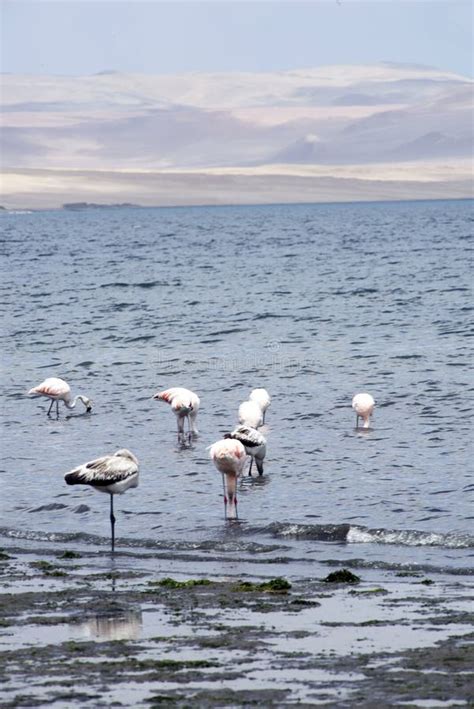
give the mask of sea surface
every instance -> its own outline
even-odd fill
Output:
[[[474,551],[472,411],[472,275],[468,251],[473,235],[472,201],[152,209],[117,208],[1,214],[3,338],[1,500],[0,545],[29,544],[33,555],[48,546],[70,549],[93,548],[107,556],[109,547],[108,498],[85,487],[67,487],[62,476],[75,465],[126,446],[140,461],[140,486],[115,499],[117,548],[132,556],[155,551],[192,577],[200,560],[215,573],[251,573],[271,566],[283,575],[317,577],[327,573],[327,565],[345,565],[370,570],[419,568],[443,576],[472,574]],[[254,387],[266,387],[273,397],[263,432],[269,441],[264,477],[242,479],[239,491],[239,523],[224,522],[221,478],[209,458],[207,447],[236,425],[238,407]],[[200,394],[199,438],[188,448],[178,445],[174,415],[166,404],[151,400],[154,392],[172,386],[185,386]],[[93,414],[85,414],[80,402],[71,413],[61,406],[59,419],[47,416],[48,401],[28,398],[26,392],[50,375],[67,379],[73,391],[93,398]],[[350,399],[359,391],[369,391],[377,402],[370,432],[357,431]]]

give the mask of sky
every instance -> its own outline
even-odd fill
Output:
[[[276,2],[272,0],[252,1],[215,0],[211,2],[173,0],[169,2],[130,0],[0,0],[2,17],[1,71],[15,73],[83,75],[106,71],[160,74],[191,72],[272,72],[334,64],[370,64],[385,61],[427,65],[469,76],[473,75],[472,1],[467,0],[321,0]]]

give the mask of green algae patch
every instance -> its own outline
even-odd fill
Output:
[[[238,592],[257,592],[280,593],[285,593],[291,589],[291,584],[284,578],[279,577],[262,583],[254,583],[246,581],[241,581],[231,589]]]
[[[355,584],[361,582],[361,578],[346,569],[342,569],[331,573],[322,580],[327,583],[344,583]]]
[[[170,695],[166,695],[160,694],[162,695],[155,695],[149,698],[144,700],[145,703],[150,704],[154,706],[168,706],[171,704],[175,704],[181,701],[180,697]]]
[[[46,576],[62,577],[67,576],[66,572],[56,567],[52,564],[48,562],[43,560],[30,562],[30,566],[43,572]]]
[[[156,586],[171,589],[175,589],[192,588],[198,586],[207,586],[213,583],[208,579],[190,579],[186,581],[178,581],[169,577],[167,577],[159,581],[152,581],[148,582],[148,586]]]
[[[434,584],[434,581],[431,579],[427,578],[420,581],[421,584],[426,585],[430,585]]]
[[[62,559],[77,559],[82,557],[82,555],[76,552],[66,550],[57,558]]]
[[[177,671],[189,669],[202,669],[219,667],[220,663],[216,661],[204,660],[174,660],[170,659],[150,660],[136,660],[132,659],[133,666],[142,670],[166,670]]]
[[[0,551],[0,562],[2,561],[6,561],[12,559],[12,557],[8,554],[2,551]]]
[[[302,598],[297,598],[293,600],[292,600],[290,604],[291,605],[297,607],[314,607],[322,605],[317,601],[314,601]]]

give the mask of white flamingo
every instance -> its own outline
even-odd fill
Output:
[[[222,475],[224,491],[224,497],[225,515],[226,519],[237,519],[237,495],[236,488],[238,479],[242,474],[246,458],[246,453],[243,445],[239,440],[226,439],[222,439],[213,444],[210,449],[210,455],[216,467]]]
[[[263,424],[263,415],[262,410],[257,402],[248,400],[240,404],[238,412],[239,419],[239,423],[250,427],[256,429]]]
[[[200,404],[200,398],[193,392],[185,388],[178,387],[174,387],[155,394],[152,399],[164,401],[170,404],[173,411],[177,419],[178,435],[178,441],[184,440],[184,425],[186,418],[188,422],[188,437],[197,436],[198,432],[196,425],[196,420]]]
[[[271,402],[271,398],[267,390],[263,388],[259,388],[252,390],[249,396],[249,401],[255,401],[260,407],[262,411],[263,417],[263,423],[265,423],[265,415],[266,411],[269,407]]]
[[[56,400],[56,413],[59,418],[59,401],[61,400],[68,409],[73,409],[79,400],[85,405],[87,413],[91,411],[93,402],[87,397],[81,394],[77,395],[72,399],[71,389],[67,382],[59,378],[52,377],[46,379],[40,384],[29,391],[28,394],[35,396],[42,396],[51,400],[51,404],[46,415],[49,415]]]
[[[255,461],[259,476],[263,475],[263,463],[266,453],[266,439],[258,430],[244,425],[240,425],[234,429],[231,433],[225,434],[223,438],[241,441],[247,454],[251,457],[251,461],[248,473],[251,476],[253,461]]]
[[[373,397],[367,393],[359,393],[354,396],[352,400],[352,407],[356,412],[356,428],[358,427],[359,417],[362,417],[363,421],[363,428],[368,429],[370,425],[370,417],[372,414],[375,404]]]
[[[115,519],[113,511],[113,494],[121,494],[130,488],[138,487],[138,460],[128,449],[120,449],[116,453],[96,459],[81,465],[64,475],[67,485],[83,484],[91,486],[97,491],[110,494],[110,514],[111,530],[112,552],[114,551],[115,537]]]

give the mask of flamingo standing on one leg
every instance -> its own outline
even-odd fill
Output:
[[[56,400],[56,412],[58,418],[59,416],[59,402],[61,399],[68,409],[73,409],[79,400],[85,405],[87,413],[91,411],[93,402],[86,396],[79,394],[73,400],[70,387],[67,382],[59,378],[52,377],[45,380],[39,385],[31,389],[27,394],[37,396],[43,396],[51,400],[51,403],[47,413],[48,417]]]
[[[120,449],[116,453],[96,459],[81,465],[65,474],[65,480],[68,485],[82,484],[89,485],[97,491],[110,494],[110,512],[112,552],[114,552],[115,538],[115,518],[113,510],[113,494],[123,494],[127,489],[138,487],[138,460],[128,449]]]
[[[237,483],[237,479],[241,476],[245,464],[246,456],[245,448],[241,442],[237,440],[227,439],[222,439],[213,444],[210,449],[210,455],[216,467],[222,474],[224,494],[225,515],[226,519],[237,519],[237,495],[236,491]]]
[[[356,412],[356,429],[358,426],[359,417],[362,417],[363,421],[363,428],[368,429],[370,425],[370,417],[373,411],[375,404],[373,397],[367,393],[359,393],[354,396],[352,400],[352,407]]]
[[[257,402],[248,400],[240,404],[238,412],[239,418],[239,422],[242,424],[250,427],[256,429],[263,424],[263,415],[262,410]]]
[[[200,398],[193,392],[185,388],[178,387],[174,387],[155,394],[152,399],[165,401],[170,404],[173,411],[177,418],[178,434],[178,441],[184,441],[184,423],[187,418],[188,424],[188,438],[198,435],[198,430],[196,426],[196,420],[200,404]]]
[[[271,402],[271,398],[267,390],[263,388],[259,388],[252,390],[249,396],[249,401],[255,401],[260,407],[262,411],[263,417],[263,425],[265,422],[265,415],[266,411],[269,407]]]
[[[247,454],[251,459],[248,475],[251,476],[253,461],[255,460],[259,476],[263,475],[263,463],[266,453],[266,439],[258,430],[241,424],[230,433],[224,435],[224,439],[239,440],[243,445]]]

